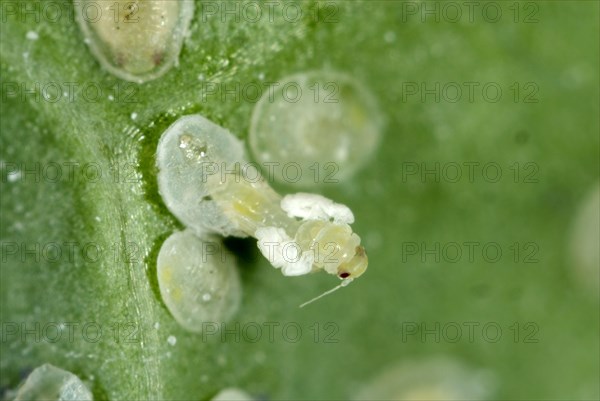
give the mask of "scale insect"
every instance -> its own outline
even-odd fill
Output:
[[[220,238],[214,235],[208,235],[198,236],[189,229],[181,232],[174,232],[161,246],[157,260],[157,271],[159,287],[163,301],[177,322],[190,332],[201,332],[205,322],[221,322],[228,321],[239,308],[241,297],[241,286],[235,260],[232,254],[225,249]]]
[[[210,154],[212,158],[231,165],[244,158],[244,151],[242,143],[225,129],[200,116],[182,116],[164,132],[160,139],[157,150],[156,161],[159,171],[157,177],[159,192],[168,209],[187,227],[202,235],[206,232],[211,232],[226,236],[245,236],[229,220],[216,202],[211,199],[212,187],[208,184],[207,175],[218,167],[207,162],[206,155]],[[197,137],[198,133],[202,134],[201,139]]]
[[[253,401],[254,399],[248,394],[242,390],[237,388],[224,388],[216,395],[210,401]]]
[[[194,11],[194,0],[118,0],[97,2],[93,0],[82,0],[75,2],[77,20],[91,51],[104,68],[119,78],[134,82],[141,83],[157,78],[165,73],[177,62],[183,41],[187,34]]]
[[[76,401],[89,401],[93,400],[92,394],[83,382],[75,375],[69,372],[49,364],[45,364],[38,367],[31,372],[25,381],[18,389],[14,401],[37,400],[53,400]]]
[[[248,137],[250,150],[259,163],[269,163],[273,166],[299,166],[297,175],[290,176],[283,168],[272,176],[278,181],[293,180],[296,184],[307,188],[326,183],[331,183],[349,179],[371,159],[379,144],[383,125],[383,118],[375,97],[370,90],[356,79],[344,73],[325,70],[315,70],[285,77],[277,80],[277,86],[265,92],[254,108]]]
[[[223,235],[248,236],[256,238],[261,252],[275,268],[279,268],[285,276],[298,276],[322,270],[343,280],[339,286],[306,303],[302,306],[347,285],[367,271],[368,259],[359,236],[353,232],[350,226],[355,220],[349,208],[318,195],[302,193],[282,197],[274,191],[264,179],[251,179],[244,173],[246,164],[242,144],[231,133],[199,115],[181,117],[164,132],[159,142],[157,156],[159,190],[168,208],[186,225],[197,231],[206,230]]]
[[[363,400],[484,400],[496,399],[495,395],[497,379],[492,372],[464,365],[461,361],[444,356],[433,357],[401,361],[386,367],[372,379],[361,386],[352,399],[356,401]]]

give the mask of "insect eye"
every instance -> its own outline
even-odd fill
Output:
[[[345,278],[349,277],[350,275],[350,273],[346,272],[342,272],[344,273],[340,273],[339,276],[339,277],[344,279]]]

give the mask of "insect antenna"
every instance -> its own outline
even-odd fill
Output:
[[[345,287],[350,284],[353,280],[352,278],[347,278],[342,281],[342,283],[335,287],[329,290],[310,300],[300,305],[299,307],[302,308],[336,291],[341,288]]]

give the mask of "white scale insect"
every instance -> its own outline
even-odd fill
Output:
[[[157,263],[157,271],[159,286],[162,298],[169,310],[180,325],[191,332],[202,332],[203,322],[217,322],[229,320],[235,313],[240,305],[241,297],[241,286],[233,255],[225,250],[220,239],[214,235],[206,235],[198,236],[189,229],[184,231],[172,234],[163,244],[159,252]]]
[[[139,83],[154,79],[162,75],[177,63],[183,41],[187,34],[190,22],[194,12],[194,0],[113,0],[109,1],[81,0],[75,2],[77,20],[88,44],[92,52],[104,68],[121,79]]]
[[[237,388],[225,388],[212,398],[211,401],[255,401],[252,397],[244,391]]]
[[[476,369],[464,365],[461,361],[445,356],[431,357],[413,360],[404,360],[385,368],[371,380],[365,382],[352,399],[357,400],[408,400],[412,401],[421,400],[482,400],[499,399],[494,396],[497,381],[495,375],[490,371],[483,369]]]
[[[36,400],[53,400],[76,401],[89,401],[93,400],[92,394],[83,382],[76,376],[69,372],[49,364],[44,364],[33,370],[22,385],[18,389],[14,399],[15,401]]]
[[[258,240],[258,246],[263,255],[286,276],[297,276],[323,270],[342,279],[341,285],[300,306],[305,305],[346,285],[364,273],[367,268],[368,260],[359,238],[349,226],[355,219],[349,208],[318,195],[303,193],[281,197],[263,180],[248,179],[244,172],[245,160],[243,147],[240,141],[228,131],[199,115],[181,117],[164,132],[159,142],[157,156],[159,192],[170,211],[185,225],[199,234],[208,231],[226,236],[230,235],[242,237],[251,236]]]
[[[249,146],[255,159],[262,163],[269,163],[273,166],[296,165],[300,173],[289,178],[286,173],[272,175],[274,179],[280,181],[286,177],[295,181],[294,185],[313,187],[319,184],[349,179],[371,159],[380,142],[384,119],[374,96],[369,89],[351,76],[337,71],[325,70],[315,70],[292,75],[277,80],[278,85],[263,94],[253,110],[248,138]]]

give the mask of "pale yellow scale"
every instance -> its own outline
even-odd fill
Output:
[[[140,83],[156,78],[164,73],[176,63],[194,11],[194,2],[190,0],[84,0],[75,2],[78,22],[92,51],[104,68],[123,79]]]
[[[221,322],[229,320],[239,307],[241,299],[241,286],[234,258],[222,244],[221,239],[213,235],[198,236],[190,230],[173,233],[162,245],[157,258],[157,273],[159,287],[163,301],[177,322],[186,329],[192,332],[202,332],[205,322]]]

